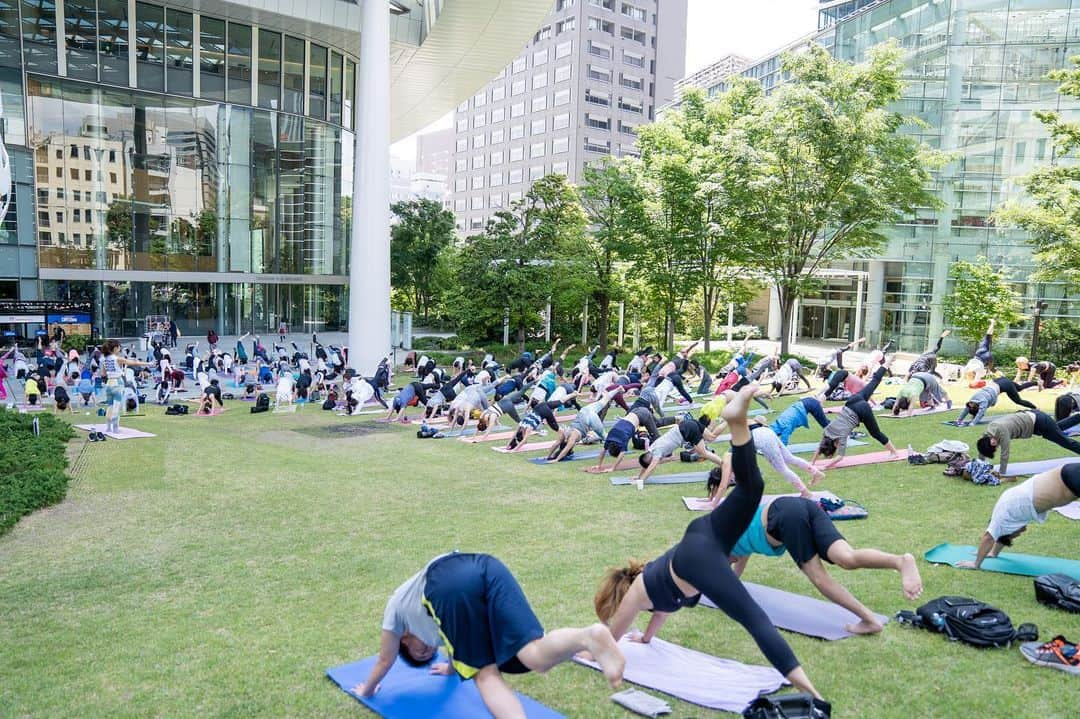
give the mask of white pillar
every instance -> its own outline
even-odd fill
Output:
[[[857,282],[857,288],[855,312],[853,340],[859,339],[862,335],[863,315],[863,307],[864,277],[860,275]]]
[[[791,318],[789,326],[789,346],[795,344],[797,333],[797,329],[800,323],[799,321],[800,317],[801,303],[799,299],[796,299],[792,307]]]
[[[865,325],[865,333],[868,339],[868,344],[877,346],[883,344],[885,338],[881,336],[884,292],[884,275],[885,265],[883,261],[877,260],[870,260],[868,264],[869,275],[867,283],[867,291]]]
[[[582,345],[587,347],[588,342],[587,338],[588,330],[588,302],[587,300],[583,308],[582,321]]]
[[[390,351],[390,242],[389,219],[389,136],[390,76],[389,12],[383,0],[363,0],[361,8],[361,41],[357,80],[356,100],[359,105],[355,136],[353,179],[353,212],[350,265],[349,324],[349,364],[361,374],[373,375],[378,363]]]
[[[732,349],[733,333],[734,309],[734,303],[730,302],[729,301],[728,306],[727,328],[726,335],[726,341],[729,349]]]
[[[509,308],[504,308],[503,329],[503,346],[509,345],[510,321]]]
[[[778,291],[775,286],[769,289],[769,303],[767,333],[768,340],[779,340],[781,337],[782,317]]]
[[[620,300],[619,304],[618,325],[617,342],[617,346],[621,348],[623,346],[624,334],[624,320],[625,302]]]
[[[545,332],[544,336],[545,342],[550,342],[551,322],[551,314],[552,308],[550,298],[546,304],[545,317]]]

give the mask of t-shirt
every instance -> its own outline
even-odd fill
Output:
[[[35,396],[40,395],[40,391],[38,384],[35,380],[31,378],[26,380],[24,391],[26,396]]]
[[[718,395],[703,405],[700,412],[701,416],[714,420],[719,419],[721,414],[726,406],[726,400],[723,395]]]
[[[1036,512],[1033,501],[1034,487],[1034,479],[1030,479],[1020,484],[1007,490],[1000,495],[994,507],[990,521],[986,531],[997,541],[1004,536],[1012,534],[1033,521],[1040,523],[1045,523],[1048,512]]]
[[[447,555],[443,554],[430,561],[424,568],[401,585],[395,590],[387,604],[384,613],[382,628],[400,637],[406,632],[415,636],[427,645],[437,647],[442,643],[438,630],[438,626],[423,604],[427,570],[431,564]]]

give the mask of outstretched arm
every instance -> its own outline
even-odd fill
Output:
[[[350,691],[360,697],[372,697],[378,689],[380,683],[396,659],[400,637],[392,632],[384,629],[380,635],[380,645],[378,657],[366,681],[353,687]]]
[[[957,567],[964,568],[979,569],[983,561],[988,557],[992,558],[997,556],[1002,546],[988,532],[984,532],[981,538],[974,561],[963,561],[956,563]]]

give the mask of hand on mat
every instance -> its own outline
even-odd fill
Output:
[[[377,685],[369,694],[366,690],[366,683],[361,682],[354,687],[349,691],[359,697],[366,697],[373,696],[379,689],[381,685]]]
[[[647,643],[644,639],[644,633],[636,630],[631,630],[624,635],[624,639],[631,642],[640,643]]]
[[[954,566],[957,568],[972,569],[976,569],[975,562],[972,560],[964,560],[957,562]]]
[[[432,665],[429,673],[433,675],[449,676],[452,672],[451,664],[444,662],[439,662]]]

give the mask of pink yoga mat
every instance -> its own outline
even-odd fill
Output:
[[[74,427],[86,431],[93,431],[102,432],[106,437],[119,440],[137,438],[151,438],[157,435],[121,426],[119,432],[110,432],[106,431],[106,425],[78,424]]]
[[[900,449],[895,457],[890,457],[887,450],[846,456],[832,469],[834,469],[875,464],[894,461],[906,460],[908,455],[908,449]],[[832,461],[831,459],[820,459],[816,466],[822,467]]]
[[[493,447],[492,450],[503,453],[512,453],[547,450],[550,449],[555,445],[555,441],[545,441],[522,445],[520,445],[515,449],[509,449],[505,447]]]

